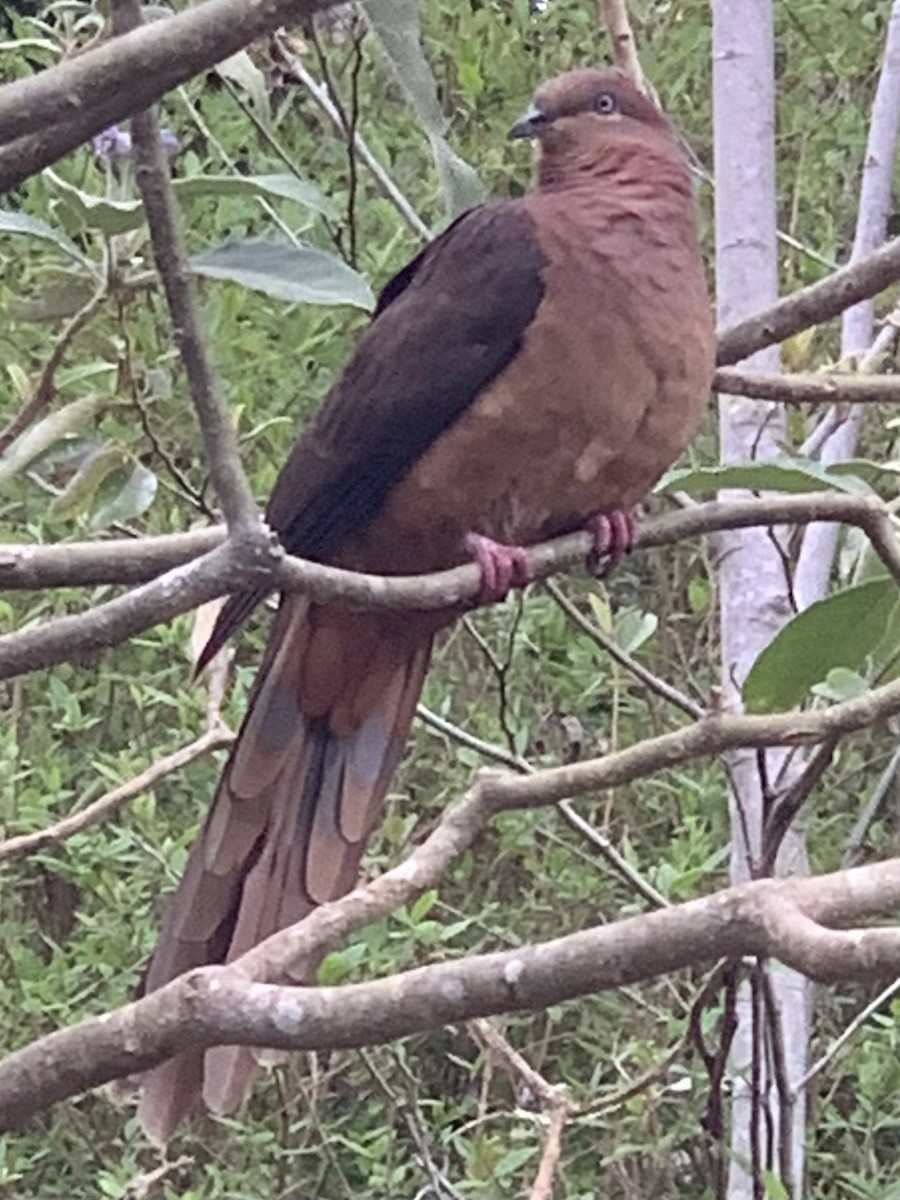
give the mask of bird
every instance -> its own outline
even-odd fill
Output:
[[[475,560],[481,578],[480,603],[493,602],[530,579],[523,547],[581,528],[591,529],[597,552],[619,558],[634,543],[633,509],[687,447],[706,410],[714,366],[714,321],[697,229],[691,169],[682,141],[660,109],[623,74],[580,67],[544,81],[508,136],[537,142],[535,184],[522,196],[489,201],[466,211],[386,284],[354,352],[280,471],[265,516],[288,553],[355,571],[386,575],[423,574]],[[267,936],[354,888],[367,843],[406,745],[435,636],[461,612],[362,611],[312,602],[300,593],[281,595],[245,716],[142,981],[145,994],[198,965],[230,962]],[[198,1109],[233,1112],[246,1097],[257,1065],[246,1048],[218,1047],[179,1055],[145,1075],[139,1114],[147,1133],[164,1142],[184,1117]],[[236,592],[225,602],[200,661],[206,665],[267,595],[262,588]],[[284,983],[311,982],[310,964]]]

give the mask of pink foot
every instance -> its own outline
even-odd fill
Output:
[[[602,578],[610,574],[620,562],[624,555],[630,553],[634,546],[636,538],[636,523],[632,513],[621,510],[615,510],[609,514],[597,514],[590,518],[586,526],[594,541],[594,547],[588,559],[588,569],[596,576]],[[607,560],[601,563],[601,559]]]
[[[525,549],[521,547],[502,544],[480,534],[468,533],[464,540],[465,548],[471,554],[481,573],[481,587],[475,604],[484,605],[503,601],[513,587],[523,587],[532,581],[532,573],[527,561]]]

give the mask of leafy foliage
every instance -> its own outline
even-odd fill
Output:
[[[47,409],[5,448],[0,463],[1,540],[48,541],[112,528],[156,533],[182,529],[208,512],[205,470],[162,299],[148,271],[147,237],[127,158],[99,160],[88,147],[22,188],[0,213],[0,291],[4,424],[30,400],[54,348],[67,338]],[[194,264],[200,274],[205,318],[256,493],[265,496],[296,432],[335,377],[377,287],[419,247],[416,237],[361,167],[353,195],[345,145],[300,86],[280,78],[264,47],[253,47],[166,100],[165,115],[182,143],[173,163]],[[151,1197],[422,1195],[433,1168],[469,1198],[520,1194],[533,1170],[539,1130],[527,1102],[458,1028],[366,1053],[296,1058],[269,1075],[240,1121],[222,1120],[180,1134],[170,1157],[186,1159],[152,1184]],[[378,0],[359,72],[342,13],[323,17],[318,36],[346,107],[359,83],[359,133],[427,224],[436,227],[474,194],[473,162],[488,195],[520,194],[529,164],[502,136],[540,77],[605,54],[592,5],[558,0],[532,16],[526,0],[428,0],[419,8]],[[0,1006],[10,1046],[125,1000],[135,982],[215,781],[217,762],[204,759],[159,784],[104,825],[2,870]],[[552,1082],[565,1083],[587,1111],[567,1128],[561,1196],[710,1196],[709,1145],[700,1124],[709,1081],[684,1047],[663,1071],[666,1052],[682,1044],[701,974],[684,976],[508,1021],[506,1034]],[[136,773],[204,728],[205,698],[190,682],[187,618],[107,653],[3,686],[7,719],[0,728],[0,825],[10,833],[40,828]],[[542,765],[632,742],[679,719],[568,621],[540,589],[524,601],[484,612],[441,644],[424,703],[471,733]],[[509,815],[485,833],[441,887],[328,957],[322,979],[341,983],[460,953],[519,944],[641,910],[646,903],[555,813]],[[888,6],[863,0],[801,0],[778,5],[780,224],[804,249],[784,248],[784,287],[814,281],[850,244],[872,80]],[[702,701],[716,678],[715,586],[706,549],[636,555],[607,587],[572,579],[565,590],[582,611],[644,664]],[[870,1197],[896,1195],[897,1001],[885,1005],[818,1080],[810,1140],[810,1195]],[[682,901],[726,880],[726,788],[717,768],[698,764],[582,805],[581,810],[664,897]],[[61,1107],[0,1148],[0,1195],[134,1196],[134,1182],[159,1164],[132,1117],[98,1094]],[[760,658],[747,695],[762,707],[802,702],[812,688],[827,696],[890,664],[893,648],[878,645],[892,594],[881,580],[836,593]],[[634,4],[644,65],[704,163],[710,158],[708,6],[700,0]],[[463,789],[483,760],[478,752],[420,724],[368,861],[373,872],[394,861]],[[809,815],[816,867],[836,868],[856,807],[892,753],[891,736],[871,733],[848,747]],[[0,61],[9,76],[48,64],[99,29],[104,6],[77,0],[30,17],[22,5],[0,4],[9,28]],[[671,489],[757,488],[892,487],[891,478],[827,474],[807,463],[716,476],[711,431]],[[78,609],[110,591],[0,597],[4,629]],[[238,722],[261,645],[258,626],[237,647],[228,719]],[[870,996],[821,996],[817,1034],[823,1049]],[[836,351],[827,331],[789,345],[792,366],[821,365]],[[894,428],[875,414],[863,452],[876,465],[896,458]],[[890,811],[870,829],[873,852],[897,852],[897,821]],[[858,545],[847,539],[843,584],[858,570]],[[103,302],[71,335],[65,331],[99,292]],[[356,221],[357,263],[348,260],[347,213]],[[628,1086],[648,1072],[652,1082],[630,1095]],[[713,1008],[702,1020],[711,1035],[720,1014]],[[709,224],[709,188],[699,195]]]

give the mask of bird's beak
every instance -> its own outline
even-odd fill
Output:
[[[510,140],[536,137],[540,132],[550,124],[549,117],[536,106],[532,105],[515,123],[509,131],[508,136]]]

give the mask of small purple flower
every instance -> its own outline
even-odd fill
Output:
[[[126,130],[120,130],[117,125],[113,125],[92,138],[92,143],[95,154],[99,157],[105,159],[121,158],[130,155],[132,148],[132,140],[130,132]],[[171,155],[177,153],[180,148],[180,142],[176,134],[168,128],[161,128],[160,133],[160,143],[166,153]]]
[[[180,147],[180,142],[176,134],[170,129],[163,127],[160,131],[160,143],[167,154],[173,155],[179,151]]]
[[[126,130],[120,130],[117,125],[113,125],[92,138],[92,142],[95,154],[99,157],[104,158],[122,157],[130,153],[132,146],[131,134]]]

